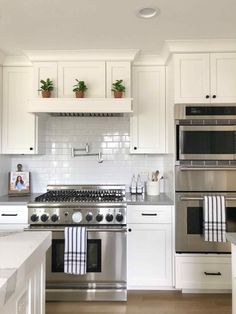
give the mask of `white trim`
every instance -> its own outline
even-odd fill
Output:
[[[134,66],[140,66],[144,65],[144,66],[148,65],[153,66],[158,65],[165,65],[165,63],[163,57],[159,55],[153,55],[143,54],[139,54],[133,63]]]
[[[138,49],[86,49],[82,50],[29,50],[23,51],[28,57],[31,61],[133,61],[139,51]]]
[[[0,65],[2,65],[4,61],[5,57],[4,53],[1,51],[0,52]]]
[[[32,66],[32,64],[26,56],[6,56],[4,59],[3,66]]]
[[[29,100],[28,112],[33,113],[79,113],[132,113],[132,98],[97,98],[37,98]]]

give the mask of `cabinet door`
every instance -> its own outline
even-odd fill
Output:
[[[58,97],[75,97],[72,86],[76,84],[75,78],[81,81],[85,81],[85,83],[88,89],[85,94],[85,97],[101,98],[105,98],[105,62],[58,62]]]
[[[2,152],[5,154],[32,154],[36,153],[36,119],[34,115],[27,112],[28,105],[28,101],[32,96],[32,67],[5,67],[3,70],[3,99],[2,140]]]
[[[212,103],[236,103],[236,53],[212,53],[211,56],[211,100]]]
[[[122,62],[107,62],[106,65],[106,74],[107,84],[106,97],[113,97],[113,92],[111,91],[112,87],[112,83],[113,83],[117,80],[123,79],[123,83],[126,88],[125,90],[124,97],[131,97],[131,89],[130,91],[131,84],[130,80],[131,72],[130,74],[131,70],[130,62],[126,61]]]
[[[175,103],[210,103],[210,91],[209,68],[209,54],[179,54],[174,57],[175,83]]]
[[[131,153],[148,153],[152,154],[165,153],[165,68],[161,66],[138,66],[133,68],[133,108],[134,112],[131,118]]]
[[[51,97],[57,97],[57,62],[34,62],[33,67],[34,82],[33,83],[33,97],[41,97],[41,93],[39,90],[41,85],[40,80],[45,80],[48,78],[52,80],[53,82],[54,88],[52,92],[51,93]]]
[[[128,286],[130,289],[135,288],[153,288],[163,286],[172,286],[172,265],[171,232],[171,224],[129,224],[128,227],[129,232],[127,238],[128,273],[127,274]]]

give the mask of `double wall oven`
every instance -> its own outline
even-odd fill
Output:
[[[175,180],[176,194],[175,192],[176,215],[176,253],[230,253],[230,246],[228,242],[224,243],[208,242],[204,241],[203,230],[203,199],[205,195],[224,195],[226,203],[226,227],[228,232],[236,232],[236,106],[216,105],[212,106],[204,105],[176,105],[175,110],[176,152]]]
[[[68,186],[48,186],[48,192],[37,197],[34,202],[28,204],[29,226],[28,231],[41,231],[48,230],[52,231],[52,244],[47,253],[46,258],[46,301],[124,301],[127,299],[126,266],[126,215],[125,186],[115,185],[110,186],[106,185]],[[85,275],[75,275],[64,273],[64,230],[66,226],[82,226],[86,227],[87,233],[87,267]]]

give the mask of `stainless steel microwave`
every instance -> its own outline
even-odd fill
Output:
[[[193,106],[181,105],[176,108],[175,113],[176,137],[176,152],[177,160],[236,160],[236,105],[228,107],[229,106]]]

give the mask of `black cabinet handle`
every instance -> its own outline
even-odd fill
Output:
[[[213,95],[212,98],[216,98],[216,95]]]
[[[1,216],[6,217],[10,216],[8,217],[17,216],[18,216],[18,214],[1,214]]]
[[[140,215],[145,216],[157,216],[157,213],[143,213]]]
[[[137,150],[137,147],[134,147],[134,150]]]
[[[31,152],[33,149],[33,147],[30,147]]]
[[[219,272],[214,272],[216,273],[212,272],[214,273],[210,272],[205,272],[203,273],[207,276],[221,276],[221,273]]]
[[[130,232],[133,230],[130,228],[127,230]]]
[[[211,97],[208,95],[206,95],[206,99],[209,99]]]

